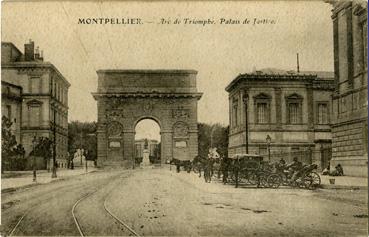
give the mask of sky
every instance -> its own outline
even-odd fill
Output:
[[[204,93],[198,104],[198,122],[217,123],[228,125],[228,95],[225,88],[238,74],[264,68],[277,68],[287,70],[296,70],[296,52],[300,55],[300,70],[315,71],[333,71],[333,31],[330,5],[321,1],[307,2],[302,1],[290,2],[279,1],[247,2],[236,1],[190,2],[119,2],[115,1],[109,2],[61,2],[57,1],[27,2],[2,2],[2,41],[13,42],[23,53],[25,44],[30,38],[43,50],[45,60],[53,63],[71,84],[69,92],[69,121],[97,121],[97,105],[90,93],[97,90],[97,70],[102,69],[193,69],[198,71],[197,80],[198,91]],[[78,24],[78,19],[94,17],[115,18],[142,18],[143,25],[86,25]],[[189,18],[198,20],[209,19],[217,23],[212,25],[160,24],[161,18],[169,20]],[[238,20],[250,19],[250,24],[220,24],[220,18]],[[253,18],[272,20],[276,23],[253,25]]]

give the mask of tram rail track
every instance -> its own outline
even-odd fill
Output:
[[[44,203],[55,198],[52,194],[51,197],[47,197],[42,199],[42,200],[37,203],[33,205],[34,204],[29,205],[32,207],[26,209],[16,223],[11,229],[5,236],[14,236],[14,234],[18,231],[19,227],[23,221],[26,216],[35,209],[40,206]],[[72,211],[72,215],[75,222],[78,230],[81,235],[81,236],[85,236],[82,231],[82,229],[79,223],[78,224],[78,220],[75,216],[74,211],[78,204],[86,198],[94,194],[95,193],[102,187],[108,183],[112,182],[110,181],[106,182],[103,183],[105,184],[102,184],[95,190],[84,195],[80,198],[73,204]],[[84,184],[78,183],[76,184],[71,185],[73,186],[67,186],[57,189],[58,192],[63,192],[63,190],[72,190],[77,188],[81,188]],[[116,177],[112,179],[116,180]]]
[[[78,219],[78,215],[77,217],[76,212],[78,205],[91,196],[96,193],[101,189],[99,188],[83,196],[75,202],[71,210],[74,221],[79,233],[81,237],[87,236],[81,225],[80,221]],[[113,190],[113,189],[109,190],[105,196],[103,203],[103,207],[107,214],[111,217],[121,225],[132,234],[135,236],[140,236],[137,232],[133,230],[130,226],[118,217],[108,208],[106,204],[108,198]]]
[[[17,230],[19,226],[25,217],[33,210],[39,206],[43,204],[43,203],[53,199],[55,197],[48,197],[50,198],[43,199],[41,203],[40,201],[39,204],[34,205],[26,210],[18,220],[16,224],[11,230],[7,236],[13,236],[14,234]],[[80,186],[80,184],[74,184],[72,188],[76,188]],[[71,188],[69,185],[68,187],[62,188],[62,190],[69,189]],[[60,190],[60,189],[58,190],[59,192]]]

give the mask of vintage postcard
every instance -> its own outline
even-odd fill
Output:
[[[0,235],[5,236],[368,236],[368,98],[367,59],[367,1],[63,1],[9,1],[1,2],[1,218]]]

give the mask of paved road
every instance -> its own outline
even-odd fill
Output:
[[[194,174],[176,173],[166,168],[144,168],[146,169],[105,171],[87,174],[53,183],[33,187],[2,195],[2,233],[8,234],[18,225],[12,235],[30,235],[37,236],[68,235],[78,236],[80,233],[73,218],[72,209],[83,234],[101,236],[133,235],[130,231],[110,215],[106,209],[140,235],[159,235],[164,236],[178,235],[187,236],[191,235],[262,236],[367,236],[367,190],[321,190],[315,191],[284,188],[276,189],[235,188],[218,182],[206,183]]]

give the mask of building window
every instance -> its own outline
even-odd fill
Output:
[[[257,106],[257,123],[267,123],[268,121],[267,116],[268,118],[267,107],[267,103],[258,103]]]
[[[286,96],[287,119],[287,123],[290,124],[301,124],[302,122],[302,97],[297,94],[293,94],[287,97]]]
[[[12,117],[10,116],[12,116],[11,105],[6,105],[6,115],[9,120],[11,120]]]
[[[256,121],[254,122],[261,124],[269,123],[270,121],[270,104],[271,98],[270,96],[263,93],[260,94],[254,97],[254,106],[256,113]]]
[[[40,93],[40,85],[41,87],[40,78],[38,77],[32,77],[30,81],[31,86],[30,87],[30,93]]]
[[[297,103],[289,103],[289,108],[288,106],[289,114],[289,120],[290,124],[298,124],[299,122],[299,104]]]
[[[317,108],[318,116],[318,124],[328,124],[328,107],[327,103],[318,103],[318,110]]]
[[[40,124],[40,117],[41,107],[39,106],[31,106],[29,107],[30,115],[30,126],[33,127],[38,127]]]

